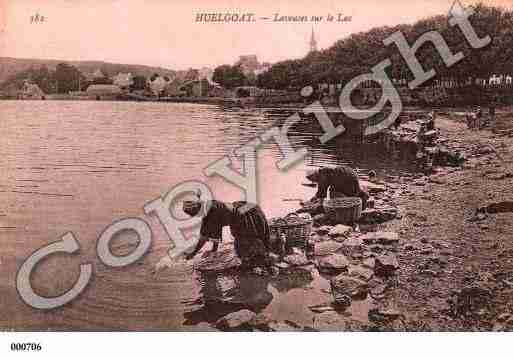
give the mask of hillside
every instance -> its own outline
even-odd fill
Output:
[[[148,77],[155,73],[159,73],[160,75],[173,76],[177,73],[172,70],[164,68],[141,65],[120,64],[97,61],[69,61],[57,60],[35,59],[24,59],[5,57],[0,57],[0,84],[6,80],[11,76],[31,68],[38,68],[44,65],[50,69],[54,70],[57,64],[65,62],[78,68],[83,73],[91,73],[98,69],[102,70],[102,72],[110,76],[122,72],[126,73],[130,72],[135,75],[140,75]]]

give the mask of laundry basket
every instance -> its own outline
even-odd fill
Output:
[[[345,224],[352,224],[360,219],[362,211],[362,202],[361,198],[357,197],[338,197],[330,199],[326,199],[323,204],[325,212],[330,218],[330,219],[336,223]]]
[[[312,220],[310,216],[305,216],[294,213],[291,213],[282,218],[275,218],[270,221],[271,242],[275,243],[281,240],[281,238],[285,237],[285,247],[295,247],[306,248],[307,242],[310,236],[312,224]]]

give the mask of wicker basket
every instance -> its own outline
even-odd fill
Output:
[[[344,224],[352,224],[358,220],[361,216],[362,210],[362,200],[357,197],[336,197],[338,198],[326,199],[323,204],[326,213],[334,222]]]
[[[308,240],[310,236],[313,219],[302,217],[295,213],[291,213],[282,218],[276,218],[272,219],[270,224],[271,240],[273,242],[280,241],[283,235],[286,241],[285,246],[288,247],[297,247],[306,248]]]

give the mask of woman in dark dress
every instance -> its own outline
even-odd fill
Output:
[[[311,201],[324,200],[327,196],[329,188],[331,198],[340,197],[360,197],[362,200],[363,209],[365,209],[369,196],[367,192],[361,189],[358,177],[355,171],[350,167],[343,165],[333,168],[324,167],[314,171],[309,171],[306,176],[310,181],[318,184],[318,191]]]
[[[269,254],[270,230],[265,215],[259,206],[242,202],[226,203],[215,200],[209,201],[201,201],[185,201],[183,205],[184,212],[191,216],[196,216],[203,209],[207,212],[203,218],[200,231],[200,239],[193,252],[188,255],[185,259],[192,259],[201,249],[207,241],[214,240],[213,252],[217,251],[218,243],[222,237],[222,227],[229,226],[232,234],[235,239],[235,251],[241,262],[244,267],[270,267],[270,261]]]

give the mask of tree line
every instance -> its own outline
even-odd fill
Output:
[[[304,86],[325,83],[345,83],[357,76],[371,71],[371,68],[386,58],[390,58],[393,64],[387,68],[389,78],[412,80],[413,76],[395,45],[385,46],[382,41],[397,31],[401,31],[411,46],[423,33],[436,30],[443,36],[453,54],[462,51],[465,56],[463,60],[450,68],[446,67],[434,46],[430,43],[424,44],[416,53],[418,59],[426,71],[432,68],[436,70],[438,76],[432,80],[448,80],[460,85],[474,83],[474,79],[487,79],[494,74],[513,74],[513,12],[502,8],[479,4],[474,7],[474,13],[469,19],[478,35],[482,37],[488,35],[493,39],[489,45],[481,49],[472,49],[460,30],[449,25],[448,16],[443,15],[427,18],[410,25],[403,25],[378,27],[366,32],[356,33],[338,41],[332,46],[323,50],[310,53],[302,59],[281,61],[273,65],[269,71],[259,75],[256,80],[256,85],[261,88],[282,89],[300,88]]]

